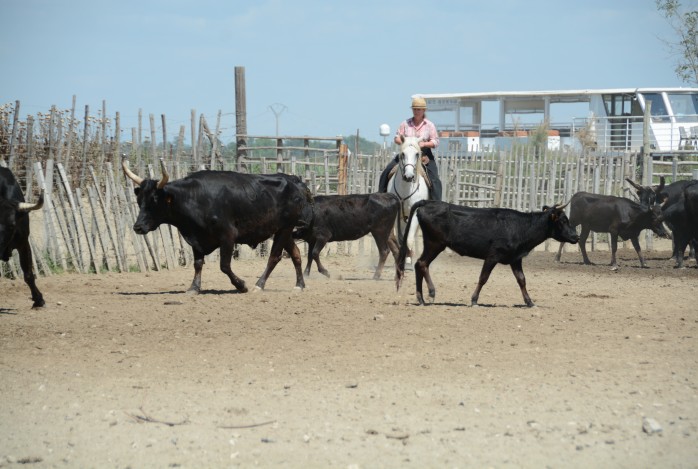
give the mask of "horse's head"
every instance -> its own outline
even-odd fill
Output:
[[[408,137],[402,136],[399,158],[399,163],[403,179],[409,182],[413,181],[417,175],[416,167],[421,163],[421,150],[418,142],[424,140],[419,137]]]

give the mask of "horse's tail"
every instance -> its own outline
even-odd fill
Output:
[[[404,277],[405,262],[408,248],[407,243],[408,234],[410,229],[410,226],[416,210],[426,204],[429,200],[420,200],[412,206],[410,212],[403,236],[396,264],[396,273],[395,277],[396,285],[396,290],[399,290],[402,281]]]

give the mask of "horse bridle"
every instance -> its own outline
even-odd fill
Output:
[[[402,218],[406,221],[407,216],[404,212],[403,202],[408,199],[418,191],[420,186],[420,179],[418,170],[416,166],[421,164],[421,149],[415,144],[408,145],[417,147],[418,153],[417,161],[415,165],[411,164],[403,164],[404,155],[404,151],[401,151],[398,163],[403,181],[404,179],[404,171],[408,166],[412,166],[415,172],[415,176],[417,183],[413,191],[405,197],[401,196],[398,191],[396,182],[397,178],[393,177],[393,188],[395,195],[400,199],[400,207],[401,217],[398,217],[398,223],[400,218]]]
[[[399,161],[399,165],[403,179],[404,180],[405,171],[408,166],[412,166],[416,176],[417,174],[417,170],[416,164],[419,164],[421,156],[421,149],[417,144],[411,143],[407,146],[416,147],[418,156],[417,157],[417,163],[415,164],[404,164],[404,151],[401,151]]]

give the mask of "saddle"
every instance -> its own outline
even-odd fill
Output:
[[[422,164],[417,166],[417,173],[423,177],[430,191],[432,190],[433,185],[431,180],[428,175],[427,170],[426,172],[425,166],[428,165],[430,160],[426,156],[422,155]],[[397,172],[399,165],[395,165],[391,170],[388,175],[388,181]]]

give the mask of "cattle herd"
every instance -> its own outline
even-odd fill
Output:
[[[300,178],[284,174],[253,175],[227,171],[200,171],[171,182],[163,162],[161,180],[145,179],[133,173],[124,157],[122,164],[124,174],[134,182],[139,212],[133,230],[142,236],[164,224],[175,226],[193,250],[195,274],[189,292],[199,293],[204,256],[220,248],[220,268],[240,292],[248,292],[245,281],[235,275],[230,266],[235,244],[246,244],[253,247],[269,238],[273,240],[265,269],[254,286],[261,290],[286,251],[296,270],[296,289],[303,289],[313,261],[322,275],[330,276],[320,262],[319,253],[328,242],[356,240],[370,233],[378,246],[379,262],[373,278],[379,279],[388,254],[393,253],[396,269],[396,287],[400,287],[406,268],[406,240],[410,223],[415,219],[421,229],[424,243],[422,252],[414,266],[418,303],[425,304],[421,285],[426,279],[430,301],[436,292],[428,267],[447,247],[458,254],[483,260],[483,266],[470,304],[477,305],[480,292],[497,263],[510,265],[527,306],[534,305],[527,291],[522,259],[539,244],[551,238],[562,243],[555,259],[559,261],[564,243],[579,243],[584,263],[589,264],[585,243],[590,232],[610,233],[611,265],[617,269],[616,253],[618,237],[630,240],[638,255],[641,267],[647,267],[639,245],[639,233],[648,228],[658,235],[668,237],[667,226],[673,236],[673,255],[677,268],[683,267],[685,249],[690,245],[693,258],[698,244],[698,181],[679,181],[666,185],[663,176],[658,186],[643,186],[627,179],[636,190],[638,202],[625,198],[578,192],[570,200],[569,220],[564,211],[567,204],[542,207],[542,211],[527,213],[501,208],[473,208],[436,201],[422,201],[413,206],[403,239],[397,239],[393,231],[402,202],[396,195],[383,193],[337,196],[314,196]],[[27,203],[16,179],[9,169],[0,167],[0,259],[8,261],[13,251],[17,250],[24,279],[30,289],[34,308],[45,306],[45,301],[36,284],[29,241],[29,212],[43,207],[43,190],[37,203]],[[304,273],[296,238],[308,242],[308,262]],[[582,230],[579,236],[575,229],[579,224]]]

